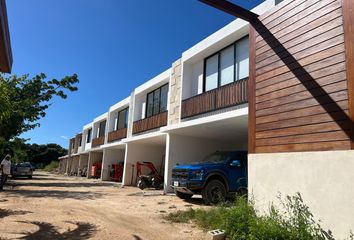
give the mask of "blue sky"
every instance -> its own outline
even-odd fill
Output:
[[[61,136],[71,137],[82,130],[82,126],[90,122],[97,116],[107,111],[110,106],[129,95],[133,89],[170,67],[172,63],[180,57],[181,53],[235,19],[231,16],[205,5],[195,0],[131,0],[127,1],[115,0],[35,0],[28,1],[18,0],[7,0],[7,6],[14,62],[13,67],[13,74],[21,75],[27,73],[32,75],[43,72],[50,78],[60,78],[77,72],[80,80],[79,91],[69,94],[67,100],[54,99],[53,104],[47,112],[47,116],[40,121],[41,127],[26,133],[21,137],[30,138],[32,143],[57,143],[67,148],[68,141]],[[263,1],[234,1],[245,8],[251,9]]]

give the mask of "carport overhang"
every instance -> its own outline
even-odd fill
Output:
[[[248,107],[244,107],[246,108],[239,109],[216,115],[207,117],[200,119],[196,119],[180,123],[178,126],[171,126],[165,127],[161,129],[164,133],[176,134],[181,135],[201,138],[217,140],[221,140],[225,141],[234,140],[238,138],[243,138],[247,139],[248,131]]]

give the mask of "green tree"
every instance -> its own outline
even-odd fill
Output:
[[[54,79],[50,80],[46,80],[46,75],[42,73],[31,78],[27,75],[18,76],[14,75],[7,76],[3,75],[0,75],[0,136],[0,146],[5,147],[8,141],[21,134],[38,126],[39,126],[38,120],[46,116],[46,111],[51,104],[51,100],[55,95],[63,99],[68,98],[64,91],[77,91],[75,84],[79,82],[77,75],[67,76],[60,80]]]

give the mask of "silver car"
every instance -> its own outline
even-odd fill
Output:
[[[19,163],[15,165],[14,165],[11,170],[11,174],[12,178],[21,177],[25,177],[32,178],[33,172],[33,168],[31,164],[29,163]]]

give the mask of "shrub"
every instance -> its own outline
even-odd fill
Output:
[[[59,166],[59,162],[57,161],[51,161],[50,164],[46,165],[43,169],[45,171],[51,172],[57,170]]]
[[[229,239],[242,240],[264,240],[268,239],[279,240],[334,240],[331,231],[324,230],[318,222],[314,220],[314,216],[310,211],[308,206],[305,205],[300,194],[298,193],[294,196],[287,196],[284,200],[280,197],[280,207],[278,208],[273,205],[270,206],[268,214],[264,215],[260,215],[255,209],[253,201],[248,201],[243,197],[237,198],[234,204],[228,207],[224,205],[215,207],[208,209],[190,209],[186,211],[180,211],[172,213],[164,218],[174,222],[185,222],[192,221],[205,230],[210,230],[219,228],[225,230],[228,235]],[[350,239],[353,239],[351,234]]]

